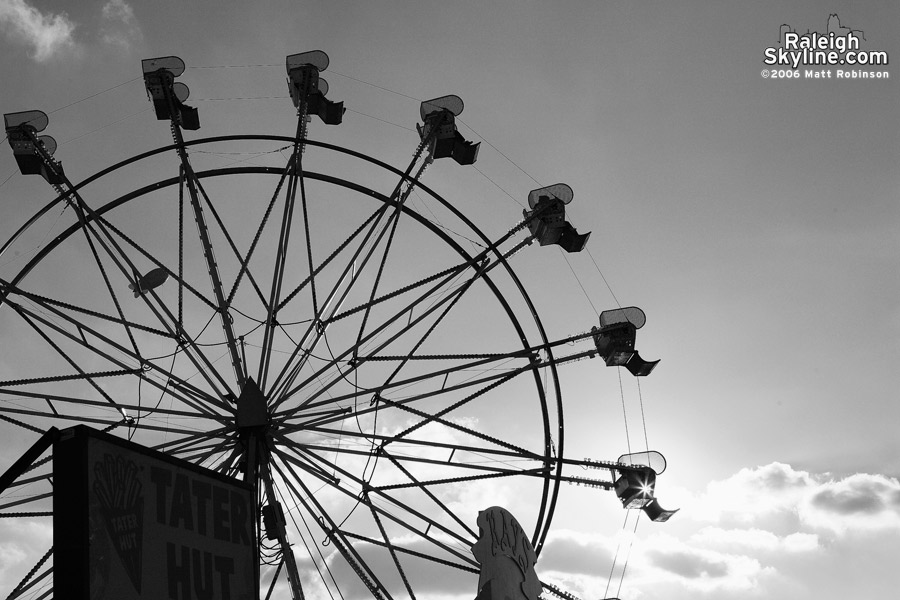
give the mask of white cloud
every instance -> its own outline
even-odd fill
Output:
[[[746,529],[725,529],[714,527],[705,527],[691,537],[692,542],[702,547],[731,551],[754,552],[806,552],[816,550],[819,546],[819,536],[815,534],[797,532],[784,536],[779,536],[769,531],[756,528]]]
[[[13,589],[35,565],[52,545],[52,530],[49,517],[41,518],[13,518],[0,519],[0,589],[7,593]]]
[[[841,534],[851,531],[874,531],[888,529],[900,529],[900,484],[897,480],[880,475],[864,474],[856,474],[840,480],[823,482],[812,489],[799,509],[803,521],[813,527],[830,530]]]
[[[721,590],[744,591],[758,589],[760,578],[776,573],[772,567],[761,564],[760,560],[750,555],[717,551],[700,547],[689,542],[684,542],[666,534],[658,534],[651,537],[644,546],[636,553],[635,559],[642,564],[643,577],[649,581],[654,580],[675,582],[688,589],[706,592]]]
[[[0,28],[4,34],[13,40],[31,47],[33,51],[33,58],[39,62],[46,61],[58,53],[76,47],[73,35],[76,26],[65,13],[53,14],[44,14],[23,0],[0,0]]]
[[[878,474],[855,474],[836,480],[828,474],[814,474],[794,469],[788,465],[777,462],[752,469],[743,469],[727,480],[711,482],[704,493],[689,501],[684,514],[697,521],[729,522],[772,526],[778,516],[781,523],[792,522],[793,527],[836,533],[851,531],[872,531],[884,529],[900,529],[900,481]]]
[[[795,600],[840,599],[848,594],[848,560],[862,575],[853,577],[857,597],[884,597],[885,582],[894,571],[894,549],[900,548],[900,481],[883,475],[862,473],[843,477],[799,470],[781,462],[742,470],[727,478],[709,483],[700,494],[674,489],[664,497],[683,510],[667,523],[653,525],[642,520],[631,545],[630,529],[601,535],[570,531],[553,531],[536,567],[540,576],[584,598],[617,595],[625,555],[629,557],[620,596],[645,600],[683,600],[714,597],[718,600],[745,600],[767,597],[789,597]],[[618,548],[618,563],[612,566]]]
[[[143,39],[143,34],[131,6],[123,0],[109,0],[102,8],[100,33],[101,39],[104,43],[124,49],[128,49]]]
[[[807,472],[794,470],[788,465],[776,462],[768,465],[751,469],[746,467],[726,480],[709,482],[706,492],[696,497],[684,507],[684,514],[696,520],[717,522],[725,518],[729,518],[748,523],[770,514],[796,509],[801,499],[814,483]]]

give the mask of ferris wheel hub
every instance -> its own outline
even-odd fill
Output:
[[[267,409],[267,404],[266,399],[259,387],[252,378],[247,378],[243,385],[242,391],[237,401],[236,423],[238,430],[243,431],[258,428],[264,428],[268,426],[270,422],[270,418]]]

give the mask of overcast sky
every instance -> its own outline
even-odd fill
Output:
[[[253,133],[294,134],[284,79],[284,55],[320,48],[330,54],[329,96],[349,108],[340,133],[313,122],[310,137],[357,146],[403,169],[415,145],[419,101],[454,92],[467,103],[459,130],[471,140],[483,140],[477,173],[436,163],[425,180],[467,203],[459,206],[491,235],[500,235],[518,220],[529,189],[565,181],[576,195],[566,214],[579,231],[592,231],[588,251],[567,257],[546,247],[526,280],[553,339],[588,330],[603,309],[637,304],[648,314],[636,342],[643,357],[663,360],[651,376],[635,382],[596,360],[562,366],[568,457],[610,459],[645,442],[642,408],[650,447],[666,454],[669,466],[657,485],[662,506],[683,509],[668,523],[633,522],[611,494],[577,487],[563,487],[551,535],[536,567],[540,576],[588,600],[618,594],[623,600],[780,598],[828,600],[895,597],[896,558],[900,552],[900,368],[900,175],[900,98],[895,61],[900,59],[900,5],[891,1],[831,2],[678,2],[545,2],[514,0],[483,2],[185,2],[0,0],[0,109],[47,111],[67,174],[76,181],[120,159],[169,142],[166,127],[156,122],[140,78],[140,59],[177,54],[189,65],[184,77],[206,134]],[[780,47],[782,30],[827,33],[831,13],[861,41],[860,50],[886,52],[891,64],[859,69],[889,74],[881,79],[837,79],[838,67],[800,67],[797,79],[763,76],[766,48]],[[21,176],[8,146],[0,150],[0,240],[5,240],[52,195],[39,179]],[[20,533],[0,537],[0,589],[8,589],[29,566]],[[10,362],[19,342],[0,329],[0,364]],[[0,276],[7,277],[21,262],[8,254],[0,257]],[[811,79],[805,71],[831,70],[832,79]],[[31,542],[47,541],[48,531],[35,529]],[[16,458],[0,454],[0,472]]]

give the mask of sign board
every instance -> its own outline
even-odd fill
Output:
[[[256,600],[258,596],[258,572],[254,499],[250,485],[97,431],[82,425],[63,431],[54,446],[53,459],[54,481],[54,597],[78,600]]]

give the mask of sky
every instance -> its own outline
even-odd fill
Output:
[[[900,402],[900,333],[899,72],[900,6],[893,2],[657,2],[271,2],[259,3],[0,0],[0,107],[4,112],[44,109],[68,176],[75,182],[129,156],[170,143],[167,126],[155,119],[140,78],[140,59],[176,54],[185,61],[190,105],[198,107],[204,136],[249,133],[292,136],[296,123],[284,83],[283,56],[317,48],[329,53],[329,98],[346,103],[341,127],[310,123],[310,138],[359,148],[403,170],[417,144],[418,102],[451,93],[464,98],[458,129],[468,139],[482,142],[477,169],[438,160],[423,177],[495,240],[518,222],[529,190],[563,181],[576,193],[565,214],[578,231],[592,231],[586,252],[568,255],[554,247],[528,247],[514,264],[553,341],[591,329],[603,309],[635,305],[648,315],[635,346],[647,360],[662,359],[655,372],[639,381],[594,359],[559,366],[565,417],[566,457],[612,460],[630,448],[659,450],[669,463],[656,488],[662,506],[682,509],[668,523],[651,523],[623,510],[612,493],[565,485],[536,572],[580,598],[743,600],[753,598],[891,598],[900,536]],[[766,49],[782,47],[782,31],[827,33],[837,21],[860,40],[860,50],[886,52],[890,63],[857,69],[888,74],[883,78],[837,78],[840,67],[766,65]],[[0,154],[0,240],[5,241],[54,194],[39,178],[21,176],[8,145]],[[11,589],[51,539],[45,523],[31,522],[0,532],[0,589]],[[5,378],[18,367],[43,371],[9,311],[0,316],[0,362]],[[7,279],[57,228],[55,212],[0,259],[0,277]],[[8,451],[0,453],[0,472],[34,439],[10,426]],[[479,337],[479,320],[492,318],[472,303],[468,347],[493,346]],[[474,597],[449,579],[432,582],[431,597]],[[72,290],[79,274],[59,269],[45,289]],[[155,173],[134,172],[134,186],[153,180]],[[516,428],[517,412],[508,398],[510,428]],[[196,159],[220,167],[223,156]],[[242,207],[228,204],[238,220]]]

